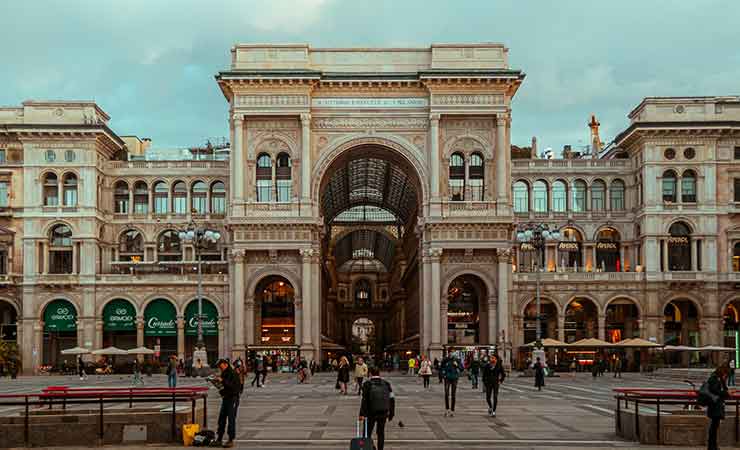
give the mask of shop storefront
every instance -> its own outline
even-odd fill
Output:
[[[257,355],[261,355],[266,365],[269,372],[288,372],[292,371],[292,366],[295,359],[299,354],[298,346],[292,345],[279,346],[259,345],[255,345],[247,347],[247,356],[251,364]]]
[[[144,322],[145,346],[155,351],[154,358],[164,363],[171,355],[177,355],[177,316],[175,307],[169,300],[163,299],[157,299],[148,304],[144,313]]]
[[[128,300],[122,299],[114,299],[107,303],[103,310],[103,343],[102,347],[114,346],[123,349],[136,348],[136,311],[133,305]]]
[[[214,365],[217,360],[218,354],[218,311],[214,304],[208,300],[202,299],[202,307],[203,321],[202,323],[203,337],[207,352],[209,365]],[[190,302],[185,309],[185,333],[186,337],[185,346],[185,351],[187,356],[191,356],[197,342],[198,326],[198,301],[197,299]]]
[[[75,357],[65,356],[61,355],[61,350],[78,346],[77,337],[77,312],[75,307],[69,301],[62,299],[51,301],[46,307],[43,316],[44,327],[43,340],[42,364],[54,367],[59,367],[65,359],[68,364],[74,364]]]

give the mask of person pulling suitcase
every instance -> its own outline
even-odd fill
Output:
[[[395,414],[395,400],[390,383],[380,377],[380,371],[378,367],[374,366],[370,370],[370,379],[363,384],[362,389],[362,397],[359,418],[360,421],[366,421],[366,438],[363,442],[366,447],[350,447],[354,450],[358,450],[373,449],[371,436],[374,428],[377,428],[377,450],[384,450],[384,445],[385,427],[386,421],[392,421]],[[357,439],[352,441],[359,444],[362,439]]]

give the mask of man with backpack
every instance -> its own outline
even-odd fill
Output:
[[[496,354],[490,356],[489,361],[484,365],[482,373],[488,407],[489,416],[494,417],[496,416],[496,409],[498,401],[498,396],[499,386],[507,376]],[[493,394],[493,402],[490,400]]]
[[[449,416],[454,417],[457,385],[462,369],[460,362],[453,356],[448,356],[441,362],[441,370],[443,374],[445,397],[445,417]]]
[[[370,379],[363,384],[362,389],[362,397],[359,417],[360,421],[367,420],[367,436],[369,439],[377,424],[377,450],[384,450],[385,425],[386,421],[392,421],[395,414],[395,400],[390,383],[380,378],[380,371],[378,367],[374,366],[370,368]]]

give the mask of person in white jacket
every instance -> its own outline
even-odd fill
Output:
[[[426,356],[422,356],[422,360],[420,364],[419,374],[423,380],[423,386],[426,390],[430,388],[430,379],[432,375],[432,364],[430,360]]]
[[[357,394],[360,395],[364,379],[368,377],[368,367],[365,363],[362,357],[359,357],[355,366],[354,372],[354,376],[357,384]]]

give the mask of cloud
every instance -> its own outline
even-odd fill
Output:
[[[251,4],[251,8],[244,8],[242,14],[246,22],[258,30],[265,31],[273,31],[291,32],[301,31],[312,25],[316,24],[324,10],[329,7],[329,0],[257,0]]]

